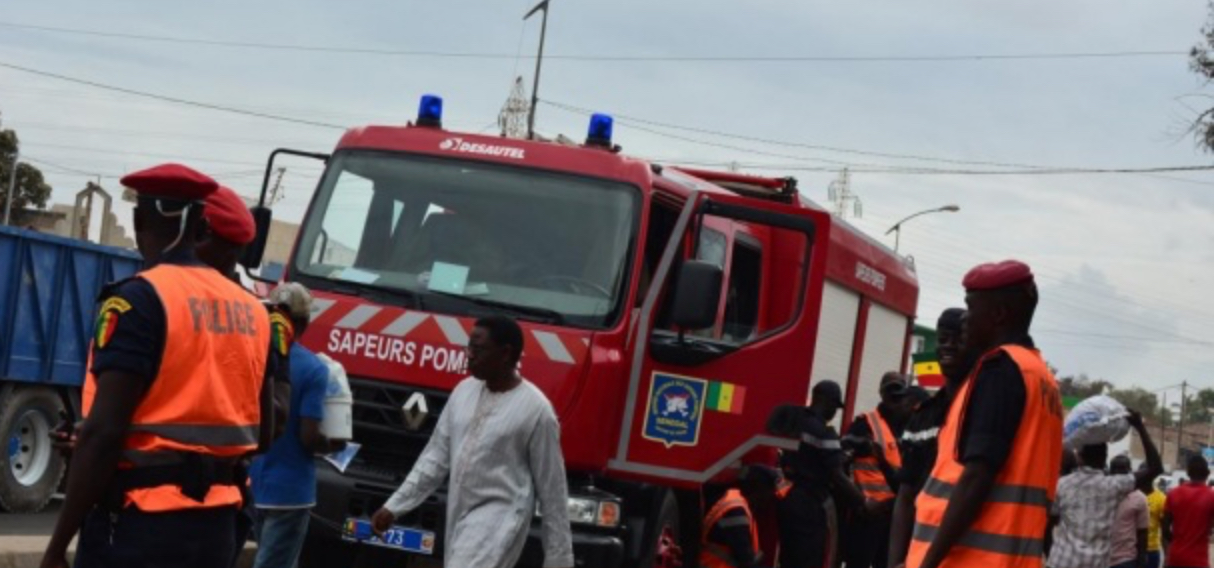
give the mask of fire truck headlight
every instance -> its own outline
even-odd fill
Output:
[[[608,114],[595,113],[591,117],[586,141],[586,145],[607,147],[611,147],[613,130],[613,118]]]
[[[443,102],[441,97],[435,95],[427,94],[422,96],[419,107],[417,122],[418,126],[433,127],[441,127],[442,112]]]
[[[597,516],[598,502],[592,499],[569,497],[567,509],[570,523],[594,525]]]
[[[595,526],[606,528],[614,528],[619,526],[620,520],[620,504],[615,501],[602,501],[592,498],[570,496],[567,503],[567,513],[570,523],[577,524]]]

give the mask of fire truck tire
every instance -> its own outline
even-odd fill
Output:
[[[642,567],[647,568],[679,568],[685,565],[691,566],[683,556],[683,548],[679,507],[675,494],[671,491],[666,491],[657,517],[653,526],[656,531],[655,545],[650,556],[643,559]]]
[[[40,511],[45,507],[58,487],[66,468],[64,459],[51,445],[50,433],[57,423],[63,407],[61,400],[53,390],[41,387],[21,387],[9,385],[0,388],[0,444],[0,502],[0,510],[16,513],[31,513]]]

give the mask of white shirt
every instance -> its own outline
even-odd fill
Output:
[[[567,508],[567,490],[557,417],[545,394],[525,379],[515,388],[498,394],[487,389],[484,382],[469,376],[456,387],[445,406],[432,437],[402,486],[392,496],[384,507],[399,516],[415,508],[444,483],[448,482],[445,565],[454,568],[513,568],[521,554],[538,499],[543,521],[544,567],[574,566]]]
[[[1082,466],[1070,474],[1059,479],[1056,498],[1052,508],[1059,521],[1054,530],[1054,541],[1047,563],[1048,568],[1108,568],[1110,564],[1112,529],[1115,513],[1119,504],[1126,495],[1135,490],[1135,478],[1133,474],[1115,475],[1105,475],[1104,471]]]

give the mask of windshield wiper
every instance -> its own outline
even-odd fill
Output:
[[[559,325],[565,322],[564,314],[548,308],[520,305],[499,301],[430,289],[427,293],[443,297],[456,299],[479,306],[502,310],[520,318],[539,322]]]
[[[355,283],[327,278],[318,278],[327,284],[323,289],[332,293],[354,296],[382,303],[388,303],[393,300],[403,300],[404,307],[411,309],[423,309],[420,296],[415,292],[401,288],[396,288],[372,284]],[[384,301],[385,296],[389,302]]]

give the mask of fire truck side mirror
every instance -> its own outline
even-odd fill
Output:
[[[254,239],[245,249],[239,263],[247,269],[252,270],[260,267],[266,247],[272,219],[272,210],[267,207],[258,205],[250,208],[256,225],[256,234]]]
[[[695,330],[711,327],[715,322],[720,301],[723,272],[721,268],[714,263],[695,260],[683,261],[678,277],[672,308],[672,319],[674,324],[682,329]]]

